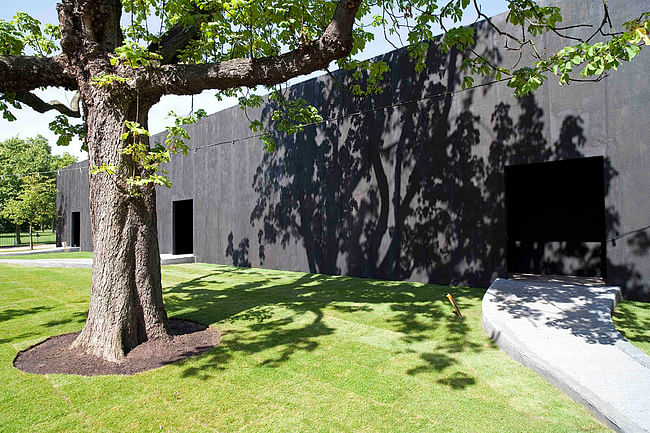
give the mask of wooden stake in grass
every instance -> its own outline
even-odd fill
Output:
[[[447,297],[454,308],[456,313],[459,318],[463,318],[464,317],[460,311],[453,298],[451,294],[449,293],[447,293]]]

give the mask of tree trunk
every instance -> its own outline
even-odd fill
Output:
[[[30,250],[33,250],[33,234],[32,225],[33,224],[29,223],[29,242]]]
[[[121,136],[125,120],[139,120],[145,127],[149,104],[136,107],[136,101],[122,100],[111,103],[110,97],[96,89],[91,89],[89,97],[84,97],[88,129],[89,167],[107,164],[118,166],[118,174],[112,176],[105,173],[91,174],[89,169],[90,195],[90,212],[94,253],[90,304],[87,321],[82,332],[73,343],[73,347],[82,347],[89,353],[109,361],[120,362],[132,348],[149,339],[171,337],[162,300],[162,291],[157,233],[155,190],[151,187],[140,190],[138,196],[130,195],[124,179],[136,170],[131,160],[120,152],[124,145]]]
[[[19,246],[21,242],[20,230],[20,226],[19,224],[15,224],[15,230],[16,242],[16,246]]]
[[[84,328],[72,345],[109,361],[120,361],[130,349],[151,338],[171,338],[162,301],[160,261],[157,239],[155,191],[152,187],[138,187],[136,196],[129,194],[131,187],[125,180],[138,174],[139,169],[130,156],[122,153],[125,145],[121,138],[126,120],[134,120],[146,128],[148,111],[164,94],[191,95],[209,89],[231,89],[239,87],[271,86],[326,67],[330,62],[348,55],[353,47],[353,25],[361,0],[339,0],[331,21],[318,39],[304,43],[284,54],[260,58],[234,58],[215,63],[188,65],[163,65],[159,68],[110,64],[117,48],[123,45],[124,39],[120,24],[124,1],[116,0],[60,0],[57,4],[61,37],[62,54],[51,58],[24,56],[0,56],[0,73],[3,91],[30,91],[40,86],[59,86],[80,92],[86,128],[86,142],[89,152],[90,211],[94,253],[91,293],[88,317]],[[97,85],[91,84],[95,78],[109,77],[112,73],[124,79]],[[118,168],[114,175],[92,171],[105,165]],[[174,53],[185,48],[175,44]]]

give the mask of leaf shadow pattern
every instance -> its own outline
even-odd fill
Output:
[[[0,322],[4,322],[7,321],[24,316],[38,314],[52,309],[51,307],[43,306],[35,306],[37,307],[24,308],[20,309],[14,308],[8,308],[0,311]]]
[[[420,358],[427,363],[426,364],[410,369],[406,372],[410,375],[414,375],[420,373],[427,372],[432,370],[441,371],[448,367],[456,364],[457,362],[454,358],[447,355],[443,353],[425,353],[420,356]]]
[[[464,320],[456,319],[445,297],[447,289],[433,286],[314,274],[296,274],[295,278],[279,277],[277,272],[252,269],[221,267],[217,265],[216,269],[166,288],[166,305],[169,312],[203,322],[216,324],[224,330],[221,345],[204,356],[200,366],[183,366],[182,375],[206,379],[243,356],[247,362],[260,368],[278,368],[296,355],[316,351],[325,340],[339,332],[337,317],[343,317],[343,323],[354,323],[356,316],[363,323],[364,317],[376,317],[378,308],[388,312],[379,325],[374,323],[368,329],[389,329],[389,338],[397,337],[400,342],[392,356],[402,353],[418,353],[424,364],[406,370],[410,376],[430,371],[442,371],[448,367],[458,365],[457,355],[465,350],[480,351],[485,347],[467,336],[471,331]],[[478,303],[485,290],[459,287],[453,289],[460,307],[469,307],[468,302]],[[415,351],[412,347],[423,344],[425,348]],[[439,340],[439,334],[445,336],[445,340]]]
[[[641,231],[634,234],[627,240],[627,244],[631,247],[631,253],[640,256],[648,255],[650,251],[650,236],[647,230],[650,230],[649,226],[645,231]]]
[[[476,382],[475,378],[472,377],[465,373],[461,372],[457,372],[446,378],[439,379],[437,382],[444,385],[448,386],[455,390],[463,389],[471,385],[474,385]]]
[[[617,330],[627,339],[634,342],[646,343],[650,344],[650,313],[645,317],[641,317],[636,311],[624,303],[618,306],[616,311],[612,318]]]
[[[409,369],[413,375],[455,367],[460,353],[483,350],[483,346],[467,338],[467,321],[445,321],[444,293],[426,293],[422,289],[410,297],[400,286],[344,277],[333,279],[326,274],[485,287],[496,277],[506,275],[505,166],[583,157],[588,143],[584,133],[584,119],[572,113],[561,119],[558,139],[549,141],[548,115],[533,95],[507,101],[485,97],[488,87],[454,96],[460,88],[459,65],[463,56],[454,51],[444,55],[433,43],[428,54],[426,73],[413,74],[413,63],[403,49],[382,56],[392,67],[383,94],[357,100],[337,90],[327,79],[317,79],[289,89],[292,98],[303,98],[320,109],[324,117],[338,120],[282,138],[275,153],[265,153],[250,183],[257,197],[249,219],[257,234],[260,262],[293,244],[302,245],[310,273],[290,282],[272,280],[267,272],[251,282],[244,271],[216,271],[207,278],[169,288],[169,311],[188,311],[210,323],[227,323],[234,320],[244,324],[225,337],[232,346],[218,348],[205,367],[223,368],[238,354],[252,355],[263,367],[276,368],[299,353],[317,350],[320,340],[337,332],[325,319],[328,313],[363,314],[385,303],[392,313],[387,321],[406,346],[427,342],[442,322],[451,338],[435,348],[418,351],[422,364]],[[590,255],[580,243],[563,245],[541,263],[548,270],[562,270],[567,257]],[[237,248],[232,232],[227,247],[228,256],[249,265],[248,250],[254,235],[242,239]],[[205,287],[209,280],[217,281],[228,273],[241,275],[241,280],[218,292]],[[468,374],[456,372],[439,382],[452,388],[472,385]],[[630,281],[641,281],[633,266],[609,266],[612,273]],[[616,231],[620,218],[615,208],[607,208],[607,231]],[[542,313],[526,311],[519,303],[504,299],[503,306],[522,316]],[[618,173],[605,158],[605,194]],[[441,96],[376,111],[371,109],[420,98],[423,94]],[[604,338],[577,323],[576,328],[586,339]],[[464,299],[482,296],[468,288],[458,299],[462,310]],[[263,121],[270,123],[273,106],[263,108]],[[350,77],[339,71],[333,74],[344,84],[350,84]],[[273,312],[279,307],[289,313],[278,319]],[[569,326],[569,318],[553,326]],[[527,260],[540,261],[531,251]],[[363,115],[344,116],[366,110]]]
[[[498,309],[517,319],[527,319],[538,323],[542,326],[568,330],[571,334],[582,339],[589,344],[595,344],[614,345],[624,339],[609,319],[611,301],[606,286],[601,282],[577,284],[565,281],[561,278],[550,278],[551,282],[531,281],[521,288],[516,288],[516,296],[509,291],[510,284],[517,284],[509,281],[504,284],[505,290],[498,288],[493,288],[494,298]]]
[[[234,236],[231,231],[228,236],[228,243],[225,252],[225,257],[232,257],[232,262],[233,266],[244,267],[250,267],[251,264],[248,258],[250,243],[249,239],[245,237],[241,239],[237,247],[235,248],[233,240],[234,240]]]
[[[56,313],[56,317],[60,317],[64,316],[65,318],[46,321],[41,321],[30,318],[30,331],[19,334],[9,333],[0,337],[0,344],[12,343],[43,335],[43,332],[35,329],[39,327],[46,329],[75,324],[82,326],[87,317],[87,311],[79,311],[73,312],[67,311],[63,314],[57,314],[57,310],[62,306],[56,305],[53,306],[37,306],[23,309],[11,308],[0,310],[0,323],[16,319],[22,319],[32,315],[37,317],[42,314],[46,317],[53,317]],[[52,331],[45,331],[49,333]]]
[[[334,329],[329,327],[322,322],[323,313],[315,312],[313,321],[304,326],[294,329],[284,328],[291,323],[292,319],[284,319],[273,321],[267,321],[259,324],[249,325],[248,330],[253,331],[246,336],[240,336],[234,339],[233,350],[249,354],[257,352],[265,348],[269,341],[273,341],[275,345],[282,346],[281,351],[275,356],[263,360],[260,365],[268,367],[276,367],[288,360],[296,351],[304,351],[309,352],[315,350],[318,346],[317,337],[333,334]]]
[[[289,89],[293,98],[303,98],[321,109],[324,117],[340,119],[320,127],[310,128],[280,140],[277,152],[264,154],[251,182],[258,199],[250,215],[250,224],[261,228],[257,234],[261,250],[269,251],[269,246],[285,250],[290,243],[302,245],[309,272],[469,286],[487,287],[497,277],[507,275],[506,205],[504,168],[510,165],[583,158],[591,144],[585,135],[585,120],[578,114],[568,114],[561,118],[556,140],[549,140],[549,117],[534,95],[504,101],[495,96],[494,86],[453,95],[460,87],[462,55],[454,51],[445,55],[432,43],[425,73],[413,74],[413,63],[403,49],[384,55],[381,59],[392,65],[383,93],[366,99],[349,96],[324,79],[313,80]],[[627,281],[626,294],[632,297],[645,285],[635,265],[603,264],[600,249],[586,242],[545,242],[538,248],[520,248],[521,262],[546,274],[595,275],[604,267],[617,284]],[[605,214],[607,237],[619,230],[620,217],[616,209],[608,207]],[[612,180],[619,175],[608,158],[604,158],[605,193],[608,197]],[[392,103],[419,99],[423,95],[441,95],[392,108]],[[340,71],[334,74],[340,83],[349,83],[351,77]],[[274,108],[270,105],[263,110],[263,120],[269,122]],[[341,119],[345,115],[365,110],[363,114]],[[484,101],[495,100],[493,107]],[[376,107],[390,107],[373,112]]]

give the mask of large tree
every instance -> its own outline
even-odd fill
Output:
[[[365,24],[385,29],[386,35],[401,29],[410,44],[409,51],[423,66],[428,44],[434,37],[434,26],[448,27],[460,21],[464,9],[472,5],[481,16],[480,2],[467,0],[331,0],[259,1],[245,0],[62,0],[57,6],[59,26],[44,26],[25,14],[17,14],[13,22],[0,22],[0,88],[4,102],[0,106],[6,117],[12,117],[11,108],[26,104],[41,112],[54,109],[69,117],[82,117],[90,167],[90,206],[94,256],[90,306],[86,324],[74,345],[109,361],[120,361],[129,350],[147,339],[170,338],[162,297],[156,222],[155,184],[169,184],[158,168],[174,151],[185,149],[179,139],[187,136],[181,126],[201,116],[178,117],[165,144],[149,145],[146,132],[149,109],[165,94],[190,95],[214,88],[222,95],[241,95],[242,106],[260,105],[261,97],[249,95],[245,89],[270,88],[297,76],[324,69],[336,59],[343,68],[367,68],[365,85],[350,88],[360,96],[374,91],[386,67],[380,62],[360,62],[353,59],[371,37]],[[647,15],[630,22],[622,32],[610,33],[606,17],[592,28],[601,41],[571,36],[573,45],[558,53],[539,53],[535,48],[535,36],[549,30],[561,35],[571,29],[559,27],[561,17],[559,8],[542,7],[529,0],[509,0],[509,23],[524,30],[510,33],[498,28],[513,49],[530,48],[536,63],[511,71],[472,51],[474,37],[472,28],[448,28],[442,48],[467,51],[464,67],[474,74],[507,77],[516,93],[525,93],[539,86],[548,74],[557,74],[562,82],[573,80],[572,69],[582,64],[582,78],[599,77],[636,55],[643,43],[649,43]],[[274,100],[286,109],[273,116],[282,130],[295,131],[295,124],[318,118],[314,110],[299,101],[287,101],[276,91]],[[30,91],[50,85],[80,92],[70,107],[55,101],[47,104]],[[60,117],[52,127],[65,136],[81,130]],[[250,127],[260,130],[261,123],[253,120]],[[473,84],[471,77],[462,82],[466,87]]]

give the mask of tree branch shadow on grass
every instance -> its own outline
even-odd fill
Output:
[[[466,317],[460,318],[454,317],[446,321],[447,335],[444,341],[437,346],[438,352],[429,352],[421,354],[420,357],[424,364],[408,370],[408,375],[415,375],[432,371],[442,372],[448,367],[458,365],[458,361],[454,355],[468,351],[477,353],[483,351],[486,346],[473,341],[468,340],[467,335],[470,331],[466,321]],[[448,386],[456,390],[465,388],[476,383],[475,378],[467,373],[461,371],[457,371],[447,377],[437,380],[438,383]],[[467,304],[462,301],[462,298],[457,298],[456,303],[461,310],[466,309]],[[494,345],[488,345],[487,347],[494,347]]]
[[[406,372],[412,375],[432,371],[440,372],[458,362],[454,355],[467,350],[481,351],[485,346],[467,338],[469,328],[464,320],[456,319],[445,297],[449,288],[436,286],[314,274],[296,275],[294,280],[274,276],[272,271],[237,268],[222,268],[167,288],[165,303],[170,314],[177,312],[185,317],[211,324],[226,330],[220,346],[206,355],[200,366],[184,366],[181,375],[207,379],[217,371],[227,369],[233,358],[241,354],[249,356],[258,367],[277,368],[300,352],[312,352],[320,346],[322,337],[332,336],[338,330],[325,320],[328,314],[364,314],[388,304],[391,317],[383,317],[386,329],[397,332],[404,347],[431,339],[434,331],[442,326],[446,336],[434,352],[420,354],[424,364]],[[484,293],[484,289],[454,288],[459,306],[469,308],[468,300],[472,299],[476,302]],[[464,376],[466,380],[454,380],[445,377],[440,383],[453,387],[473,385],[473,378]],[[240,281],[250,279],[229,286],[228,281]],[[234,329],[228,329],[230,324],[237,324]],[[405,352],[396,349],[394,355]]]
[[[15,308],[10,308],[0,311],[0,323],[6,322],[14,319],[21,318],[26,316],[44,313],[52,310],[55,307],[47,306],[37,306],[33,307],[19,309]],[[41,335],[41,333],[35,330],[15,335],[3,335],[0,339],[0,344],[12,343],[21,340],[34,337]]]
[[[23,308],[22,309],[10,308],[0,311],[0,322],[4,322],[23,316],[42,313],[43,312],[51,310],[54,307],[38,306],[37,307]]]
[[[630,306],[623,303],[618,306],[615,314],[613,314],[613,322],[619,332],[627,339],[632,342],[646,343],[650,343],[650,314],[646,317],[640,317]]]
[[[463,389],[471,385],[475,385],[476,381],[474,377],[462,372],[456,372],[448,377],[440,379],[436,382],[448,386],[454,390],[458,390]]]
[[[264,258],[270,246],[284,250],[292,241],[303,246],[311,273],[340,274],[395,280],[418,279],[453,285],[487,285],[497,276],[506,274],[505,166],[582,157],[587,142],[579,113],[565,115],[556,141],[549,142],[544,122],[548,117],[533,95],[509,101],[496,98],[494,107],[473,103],[481,91],[471,90],[459,97],[452,94],[460,88],[462,54],[455,51],[443,55],[433,43],[428,56],[426,73],[413,75],[413,63],[404,50],[386,54],[383,59],[393,64],[384,93],[366,99],[351,98],[335,89],[332,83],[315,80],[290,89],[293,97],[302,97],[323,109],[322,116],[339,120],[283,138],[276,152],[265,154],[251,182],[258,200],[250,215],[250,224],[258,229],[259,257]],[[422,365],[410,369],[411,374],[445,370],[455,364],[459,353],[484,350],[484,346],[468,338],[469,328],[466,321],[445,320],[449,315],[443,307],[445,291],[408,287],[411,297],[401,290],[400,284],[311,274],[290,283],[269,280],[267,273],[259,281],[239,283],[219,291],[206,289],[205,277],[169,289],[168,310],[189,311],[210,324],[233,320],[258,321],[232,336],[232,347],[219,346],[203,368],[185,372],[189,375],[206,373],[211,368],[225,368],[235,350],[251,355],[275,348],[280,355],[259,361],[261,366],[276,367],[300,350],[313,351],[321,338],[335,332],[322,320],[329,309],[358,315],[372,310],[377,304],[389,304],[392,315],[386,325],[400,334],[405,345],[431,340],[431,332],[444,323],[449,338],[434,350],[421,353]],[[545,269],[564,269],[566,258],[585,256],[584,245],[577,244],[553,252]],[[234,262],[249,265],[249,238],[244,236],[238,244],[230,232],[226,254]],[[458,372],[438,382],[456,389],[474,384],[472,376]],[[462,310],[466,299],[482,296],[483,290],[455,289]],[[607,208],[608,231],[614,231],[620,223],[616,210]],[[370,109],[419,98],[423,95],[442,96],[376,111]],[[622,279],[636,275],[634,268],[614,268],[610,263],[608,269]],[[612,180],[618,173],[606,159],[606,197]],[[273,310],[280,306],[292,314],[276,320]],[[262,120],[270,122],[274,107],[265,107]],[[342,83],[351,84],[350,76],[335,72]],[[297,323],[306,313],[313,314],[301,327]],[[538,260],[531,251],[525,260]],[[499,51],[488,53],[498,61]],[[364,115],[344,117],[365,110]],[[483,98],[490,87],[483,88]],[[489,146],[484,146],[486,133]]]
[[[66,313],[66,319],[51,320],[43,323],[38,323],[34,326],[30,326],[33,330],[19,334],[4,336],[0,340],[0,344],[5,344],[40,336],[44,334],[35,328],[38,326],[49,328],[69,324],[75,322],[82,326],[87,316],[87,311],[80,311],[78,312]],[[59,305],[55,306],[40,306],[23,309],[19,309],[11,308],[0,311],[0,323],[14,319],[21,318],[30,315],[36,315],[49,312],[59,307]]]
[[[82,311],[78,312],[75,312],[71,314],[72,317],[68,319],[50,320],[42,325],[48,327],[53,327],[62,325],[67,324],[73,321],[83,325],[87,318],[87,311]]]

